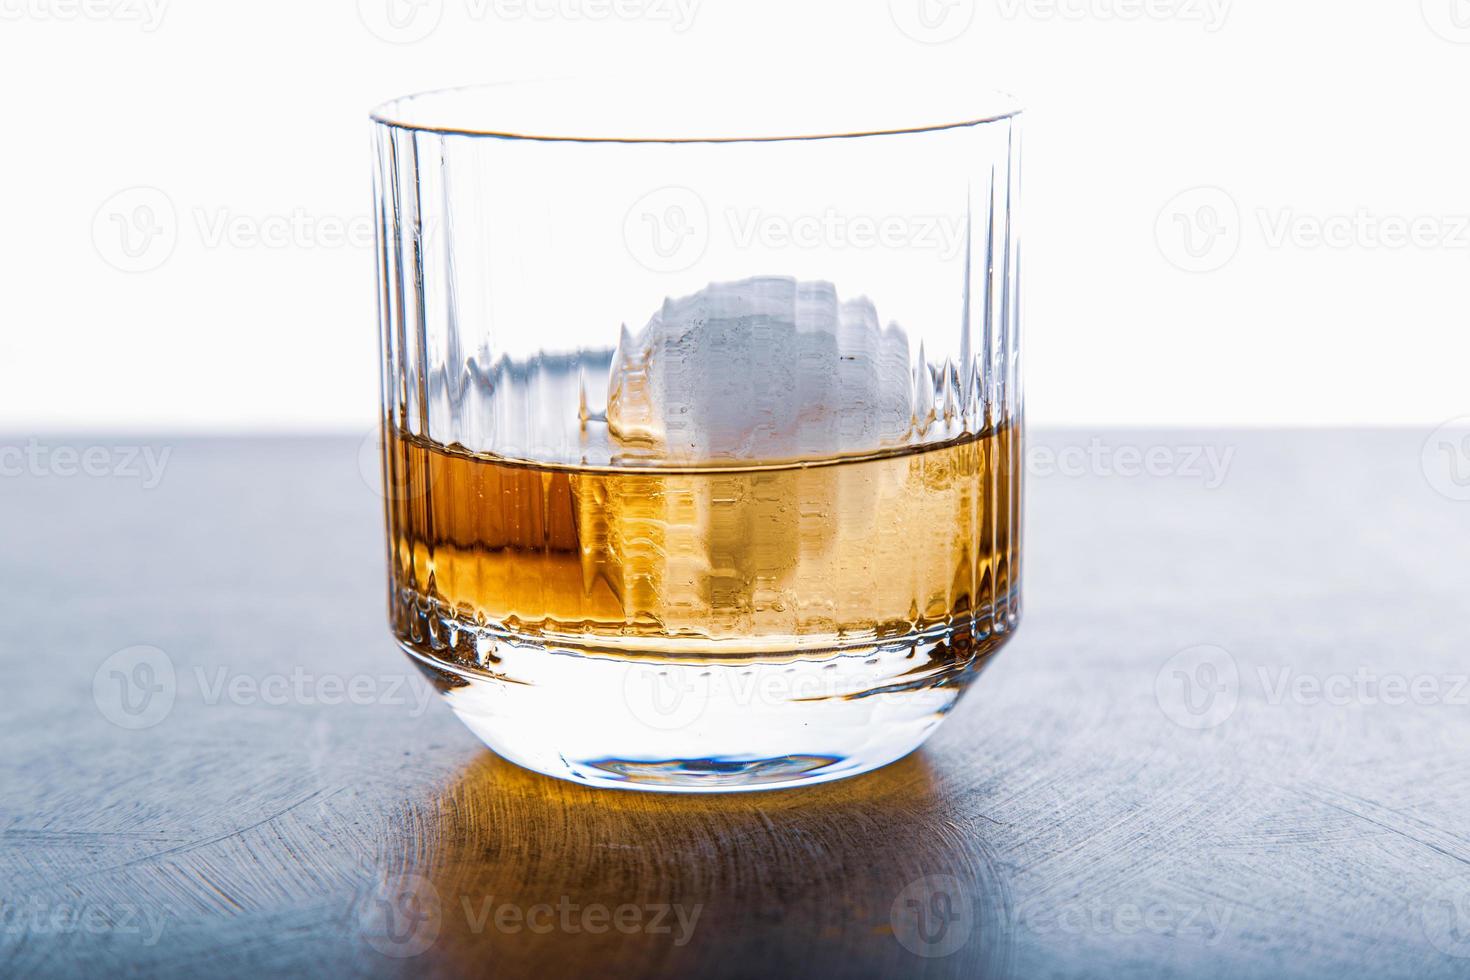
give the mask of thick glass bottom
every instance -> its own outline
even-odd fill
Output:
[[[724,792],[775,789],[834,780],[877,769],[912,752],[935,730],[969,684],[1016,627],[1015,611],[996,624],[949,626],[891,640],[751,657],[685,659],[627,649],[585,648],[444,620],[432,609],[423,612],[459,634],[447,645],[399,642],[469,728],[499,755],[530,770],[588,785],[667,792]],[[475,650],[472,659],[454,654],[455,650]]]

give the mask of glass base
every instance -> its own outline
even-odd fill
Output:
[[[637,656],[635,651],[579,650],[501,632],[479,635],[477,664],[444,657],[447,651],[430,653],[399,643],[442,693],[455,713],[496,753],[517,764],[546,775],[594,786],[666,792],[706,793],[777,789],[844,778],[882,767],[912,752],[935,730],[969,684],[1015,629],[1012,616],[1003,630],[941,629],[879,644],[792,652],[789,657],[681,662]]]

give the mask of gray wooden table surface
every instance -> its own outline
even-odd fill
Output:
[[[4,704],[0,720],[0,975],[175,975],[629,975],[671,970],[709,976],[1470,977],[1470,501],[1470,462],[1408,430],[1368,432],[1035,433],[1031,444],[1023,627],[925,750],[872,776],[805,790],[700,799],[588,790],[532,775],[491,757],[419,680],[386,633],[380,501],[362,472],[359,439],[0,440],[0,609]],[[383,896],[409,897],[407,920],[393,919]]]

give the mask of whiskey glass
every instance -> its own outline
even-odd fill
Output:
[[[592,785],[681,792],[769,789],[851,776],[897,760],[921,744],[1019,624],[1022,486],[1018,109],[1005,96],[974,97],[958,110],[853,105],[847,115],[796,100],[714,104],[573,82],[486,86],[406,96],[372,113],[390,622],[395,638],[466,724],[495,752],[531,770]]]

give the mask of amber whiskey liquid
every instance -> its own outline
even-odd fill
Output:
[[[1018,434],[1005,425],[946,444],[859,458],[693,468],[583,468],[500,459],[392,431],[388,438],[389,534],[394,626],[402,643],[430,656],[494,666],[498,637],[580,652],[695,660],[749,659],[937,637],[930,649],[951,660],[975,657],[1014,621],[1019,521]]]

